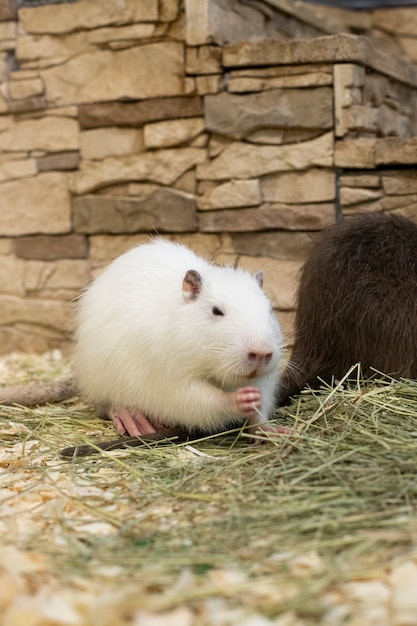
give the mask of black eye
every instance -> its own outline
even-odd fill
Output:
[[[224,316],[224,314],[222,310],[216,306],[215,305],[212,309],[212,311],[213,315],[220,316]]]

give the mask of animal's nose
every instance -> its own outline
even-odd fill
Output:
[[[268,365],[272,358],[273,354],[272,352],[254,352],[254,351],[248,353],[248,357],[250,361],[259,363],[264,362],[266,366],[267,365]]]

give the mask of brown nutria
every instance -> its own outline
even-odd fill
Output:
[[[404,217],[392,214],[372,213],[348,218],[325,229],[317,239],[304,265],[298,290],[294,348],[282,378],[278,400],[281,405],[292,395],[299,392],[306,386],[317,387],[320,383],[317,378],[329,383],[342,378],[354,364],[360,362],[362,375],[368,377],[377,371],[397,377],[417,378],[417,224]]]

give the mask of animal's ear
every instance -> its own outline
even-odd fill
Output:
[[[264,272],[260,271],[255,275],[255,279],[260,287],[263,288],[263,273]]]
[[[185,302],[189,302],[196,299],[201,290],[202,284],[202,280],[201,276],[197,271],[193,270],[188,270],[185,275],[183,281],[182,285],[182,289],[183,295]]]

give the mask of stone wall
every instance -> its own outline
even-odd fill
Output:
[[[298,273],[314,233],[335,220],[338,214],[366,210],[398,210],[417,218],[416,125],[415,107],[417,71],[411,63],[395,58],[370,37],[326,32],[327,22],[309,7],[308,20],[302,3],[279,0],[241,4],[233,0],[186,0],[184,7],[179,0],[90,0],[16,8],[11,0],[0,2],[0,50],[3,60],[0,88],[0,351],[46,349],[68,343],[74,299],[107,262],[155,232],[182,242],[218,262],[237,263],[254,271],[262,268],[279,319],[290,338]],[[227,28],[239,39],[252,39],[228,44]],[[294,14],[294,4],[300,5],[301,14]],[[329,8],[329,24],[336,21]],[[346,17],[346,32],[353,30]],[[304,39],[292,41],[294,32]]]

